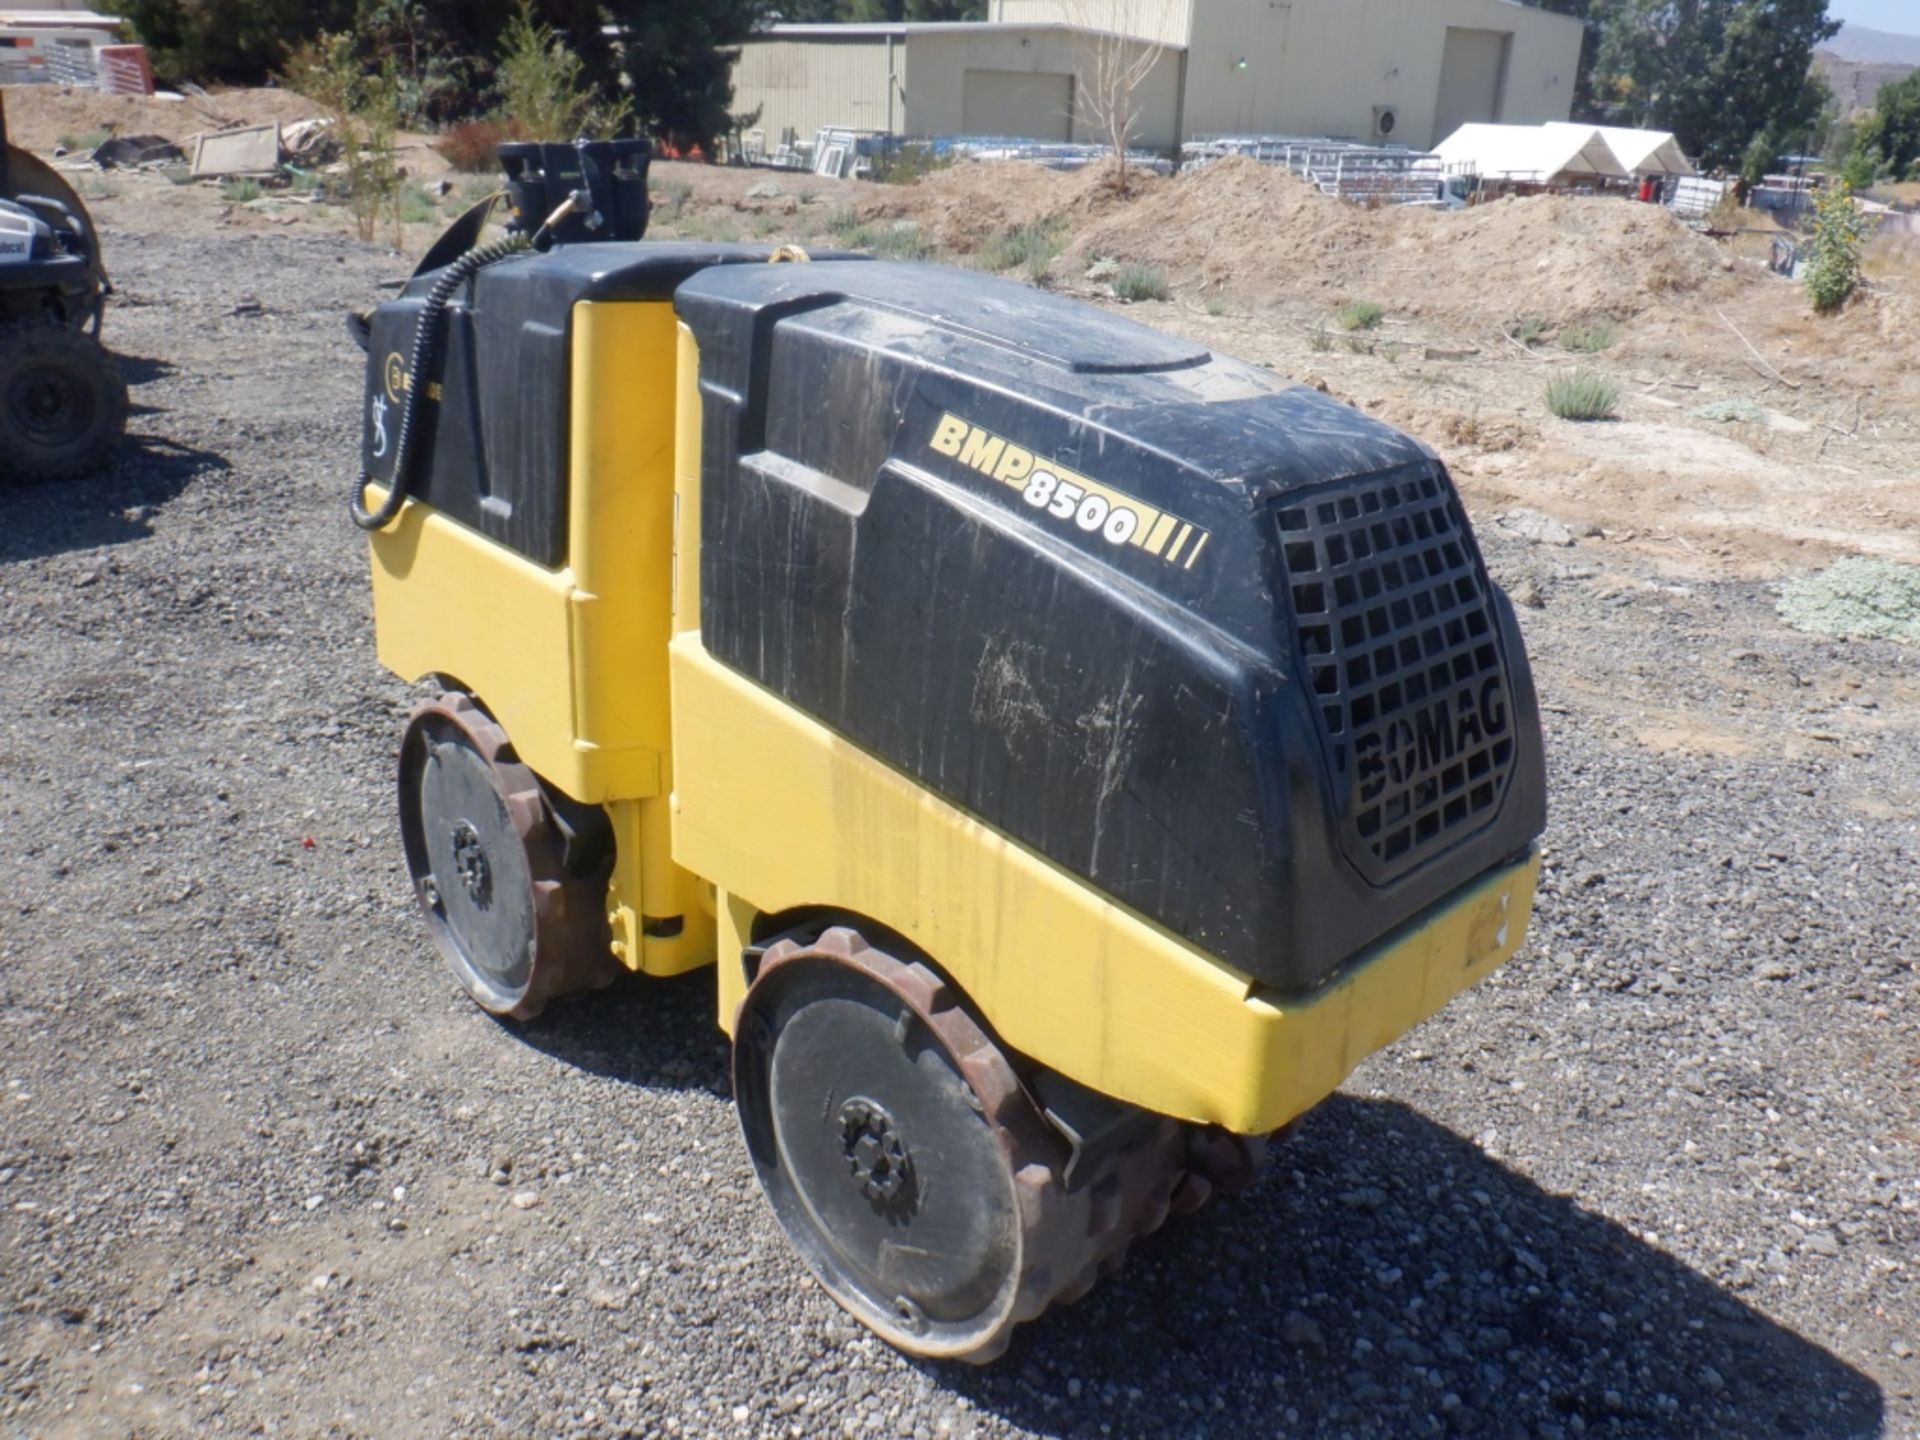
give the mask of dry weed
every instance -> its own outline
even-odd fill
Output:
[[[1867,247],[1863,257],[1863,272],[1876,285],[1893,285],[1912,290],[1920,290],[1920,235],[1884,234],[1875,238]]]

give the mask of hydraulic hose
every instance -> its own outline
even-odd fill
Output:
[[[396,438],[393,471],[387,494],[377,510],[368,511],[363,499],[367,485],[384,483],[363,468],[350,498],[350,509],[354,523],[367,532],[383,529],[397,515],[411,488],[414,434],[421,421],[428,383],[443,340],[445,311],[458,289],[480,270],[529,248],[529,239],[523,234],[515,234],[471,249],[446,266],[429,291],[417,321]]]

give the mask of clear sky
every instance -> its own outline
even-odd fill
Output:
[[[1920,36],[1920,0],[1828,0],[1829,17],[1884,31]]]

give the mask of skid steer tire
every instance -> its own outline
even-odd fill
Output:
[[[120,440],[127,416],[128,400],[124,379],[99,341],[76,329],[39,321],[0,325],[0,481],[32,483],[73,479],[101,467]]]

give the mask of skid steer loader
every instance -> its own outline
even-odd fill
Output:
[[[8,143],[4,99],[0,97],[0,482],[68,479],[100,466],[118,441],[127,415],[126,383],[98,340],[108,287],[96,230],[83,202],[61,176],[37,157]]]
[[[1489,577],[1447,471],[1422,445],[1318,393],[1087,305],[965,270],[739,245],[646,242],[645,142],[502,147],[514,215],[506,238],[482,243],[483,211],[457,223],[401,294],[358,320],[368,359],[357,521],[369,530],[379,658],[404,679],[436,681],[400,740],[398,802],[406,864],[437,948],[475,1001],[511,1020],[629,971],[660,977],[714,965],[747,1153],[773,1210],[805,1263],[848,1311],[905,1352],[983,1362],[1052,1301],[1075,1299],[1161,1221],[1252,1178],[1265,1140],[1335,1089],[1351,1069],[1515,953],[1530,915],[1545,797],[1538,713],[1514,612]]]

